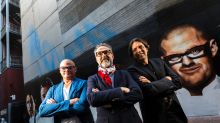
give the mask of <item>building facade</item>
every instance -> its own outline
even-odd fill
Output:
[[[185,21],[199,23],[209,29],[217,39],[220,39],[219,33],[220,31],[220,18],[218,14],[220,11],[220,2],[216,0],[211,1],[201,0],[187,1],[189,0],[20,0],[21,12],[22,43],[23,57],[24,82],[26,93],[32,93],[38,104],[40,103],[39,98],[40,82],[46,77],[51,77],[55,83],[59,82],[60,80],[58,69],[60,61],[65,58],[73,59],[79,68],[77,75],[85,79],[90,75],[95,73],[97,67],[94,56],[93,51],[95,45],[102,42],[107,42],[112,45],[115,53],[115,64],[122,68],[126,68],[132,61],[127,52],[127,47],[130,40],[135,37],[140,37],[148,39],[151,46],[150,57],[160,57],[161,53],[158,49],[161,36],[168,27]],[[219,61],[219,54],[216,60]]]
[[[1,6],[0,29],[1,29],[0,36],[0,89],[0,103],[1,115],[5,115],[7,112],[8,103],[13,102],[18,102],[24,100],[24,84],[23,77],[22,56],[22,44],[21,40],[20,21],[20,13],[19,0],[0,0]]]

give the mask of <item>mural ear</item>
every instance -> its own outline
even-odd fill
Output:
[[[211,39],[210,41],[210,45],[212,57],[215,57],[217,53],[218,49],[217,42],[216,43],[215,39]]]

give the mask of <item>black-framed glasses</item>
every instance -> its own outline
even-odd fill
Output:
[[[112,51],[110,50],[106,50],[102,51],[96,52],[96,56],[98,57],[102,56],[102,54],[108,55],[112,54]]]
[[[207,55],[208,50],[209,46],[209,42],[205,43],[204,45],[196,46],[188,50],[184,53],[180,54],[175,54],[167,56],[164,57],[164,59],[168,64],[172,65],[177,64],[182,62],[184,56],[185,56],[190,59],[196,59]]]
[[[59,68],[62,70],[67,70],[65,69],[69,70],[73,70],[71,69],[75,68],[75,66],[63,66]]]

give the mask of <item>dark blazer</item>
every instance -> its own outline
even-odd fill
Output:
[[[134,109],[134,104],[142,99],[142,94],[141,90],[138,85],[132,78],[128,72],[123,70],[116,70],[114,74],[114,79],[113,83],[114,87],[109,86],[101,79],[99,75],[96,74],[89,77],[88,79],[87,96],[88,101],[92,107],[97,107],[97,119],[96,123],[142,123],[142,122],[135,108]],[[128,94],[124,94],[121,90],[120,87],[127,87],[131,90]],[[94,88],[98,88],[100,92],[93,93],[92,90]]]
[[[144,98],[140,103],[140,106],[144,122],[145,123],[186,123],[187,119],[184,113],[174,92],[176,90],[182,87],[180,78],[160,59],[156,59],[151,59],[149,60],[149,64],[145,66],[137,62],[130,66],[128,69],[132,76],[138,83],[142,90]],[[148,84],[144,84],[139,81],[139,76],[144,76],[152,82]],[[165,76],[170,76],[172,79],[172,81],[168,80]]]

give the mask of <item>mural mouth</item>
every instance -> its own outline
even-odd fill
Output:
[[[195,65],[190,67],[184,68],[180,68],[180,71],[185,74],[193,74],[199,71],[202,66],[200,65]]]

